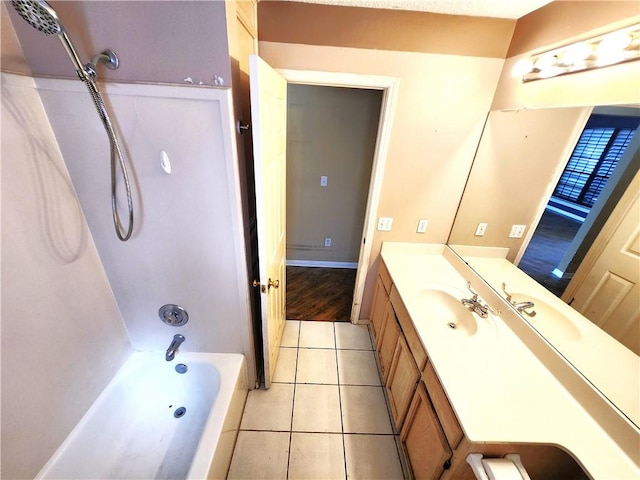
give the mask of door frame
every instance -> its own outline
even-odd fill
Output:
[[[356,279],[353,297],[350,322],[355,324],[359,323],[359,318],[366,279],[370,262],[371,251],[384,172],[391,135],[392,124],[396,106],[399,86],[399,79],[395,77],[355,74],[351,73],[284,69],[275,69],[278,73],[284,77],[287,83],[322,86],[381,90],[383,95],[373,160],[360,248]]]

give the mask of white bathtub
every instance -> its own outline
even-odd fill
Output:
[[[225,354],[178,353],[172,362],[165,361],[164,353],[136,352],[129,359],[36,477],[50,479],[140,479],[225,478],[231,458],[247,394],[245,359],[243,355]],[[189,368],[185,374],[176,373],[176,364],[185,364]],[[174,414],[180,406],[186,409],[184,415],[177,418]]]

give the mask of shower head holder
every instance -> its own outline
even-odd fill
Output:
[[[97,65],[101,63],[105,65],[108,69],[113,70],[117,69],[119,66],[119,61],[116,53],[110,49],[106,49],[101,53],[94,56],[91,61],[83,65],[83,68],[86,74],[90,76],[93,79],[95,79],[97,74]]]

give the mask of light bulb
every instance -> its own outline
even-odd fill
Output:
[[[534,65],[531,59],[527,58],[522,58],[515,63],[512,70],[512,75],[517,78],[529,73],[534,69]]]
[[[534,66],[537,70],[542,71],[550,68],[556,65],[557,60],[557,56],[554,54],[548,53],[542,55],[535,60]]]
[[[577,66],[582,65],[587,58],[591,55],[592,49],[590,45],[581,42],[568,46],[564,51],[561,56],[561,63],[566,66]]]

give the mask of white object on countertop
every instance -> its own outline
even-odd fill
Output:
[[[478,480],[530,480],[530,478],[521,462],[519,454],[509,454],[502,458],[495,458],[483,459],[481,454],[469,454],[466,460],[469,464]]]

